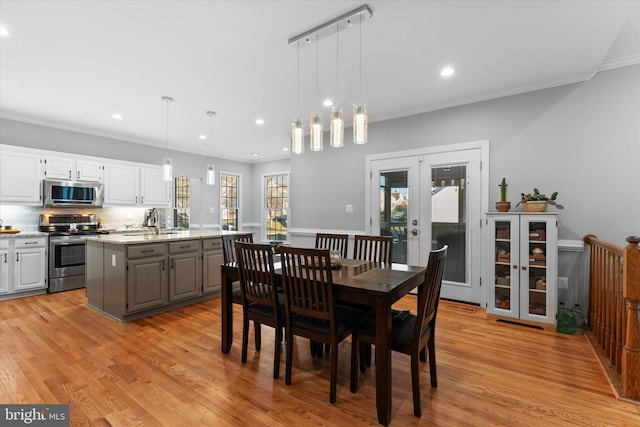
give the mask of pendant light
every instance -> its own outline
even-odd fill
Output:
[[[299,116],[300,106],[300,62],[299,57],[300,46],[298,40],[297,47],[297,94],[297,119],[291,123],[291,150],[292,154],[304,154],[304,137],[303,124],[300,120]]]
[[[336,23],[336,102],[331,110],[330,135],[330,147],[342,147],[344,138],[344,124],[342,108],[338,106],[339,92],[339,23]]]
[[[206,181],[206,185],[215,185],[215,166],[212,159],[211,163],[207,164]],[[210,125],[210,131],[209,136],[213,142],[213,134],[212,130],[213,128],[212,123],[213,117],[217,114],[213,111],[206,111],[206,113],[209,117]]]
[[[310,113],[310,151],[323,151],[323,136],[322,113]],[[316,85],[315,100],[318,101],[318,35],[316,32]]]
[[[359,100],[354,106],[353,111],[353,142],[356,144],[363,144],[367,142],[368,120],[366,104]],[[362,19],[362,15],[360,15],[359,36],[360,51],[359,79],[359,94],[362,95]]]
[[[169,103],[174,101],[172,97],[164,96],[161,98],[166,104],[166,157],[163,158],[163,177],[164,181],[172,181],[172,160],[169,156],[168,152],[169,146]]]

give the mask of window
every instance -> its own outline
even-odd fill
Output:
[[[239,230],[238,194],[239,180],[239,176],[222,174],[221,176],[220,201],[221,225],[222,230]]]
[[[179,229],[189,229],[190,215],[190,178],[186,177],[175,177],[175,189],[174,198],[175,202],[174,207],[173,226]]]
[[[264,176],[264,212],[263,223],[266,240],[271,241],[287,241],[287,222],[288,200],[289,173],[284,174],[270,175]]]

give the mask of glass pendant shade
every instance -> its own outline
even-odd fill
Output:
[[[310,151],[323,151],[323,136],[322,117],[321,113],[311,113],[310,118]]]
[[[291,152],[294,154],[304,154],[304,136],[303,125],[300,120],[296,120],[291,123]]]
[[[171,181],[172,179],[172,159],[168,157],[164,157],[166,158],[163,158],[163,177],[164,181]]]
[[[330,138],[330,143],[331,147],[342,147],[344,138],[344,124],[342,108],[340,107],[334,106],[331,111]]]
[[[353,142],[356,144],[363,144],[367,142],[368,120],[366,106],[367,104],[360,103],[354,104],[353,117]]]
[[[208,164],[207,166],[206,179],[206,184],[209,185],[215,185],[215,171],[214,164]]]

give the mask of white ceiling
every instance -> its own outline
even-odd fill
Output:
[[[160,97],[171,96],[175,101],[169,105],[169,145],[171,149],[244,161],[257,161],[287,157],[289,125],[297,117],[297,48],[288,45],[288,39],[364,4],[358,1],[26,1],[0,0],[0,24],[10,32],[0,44],[0,116],[162,147],[166,147],[166,105]],[[300,48],[300,116],[306,124],[311,110],[324,110],[325,125],[328,109],[320,105],[323,98],[336,96],[336,84],[339,80],[339,103],[345,107],[345,119],[351,120],[351,104],[360,98],[367,103],[372,122],[589,79],[599,70],[640,63],[640,1],[368,1],[374,17],[341,32],[338,45],[335,34]],[[216,111],[212,137],[203,142],[197,136],[209,133],[210,125],[206,110]],[[442,79],[438,71],[445,65],[452,65],[458,70],[452,78]],[[362,89],[359,77],[359,40],[362,31]],[[110,117],[116,111],[125,117],[119,122]],[[266,121],[261,127],[254,123],[259,116]],[[370,132],[369,143],[376,143],[375,133]],[[346,143],[352,141],[347,128]],[[339,74],[335,67],[339,53]]]

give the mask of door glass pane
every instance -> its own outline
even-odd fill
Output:
[[[467,223],[466,188],[465,184],[466,178],[466,166],[461,164],[456,166],[445,166],[433,167],[431,171],[432,181],[431,185],[432,219],[432,249],[436,249],[448,244],[447,260],[444,275],[444,280],[456,282],[466,282],[467,255],[466,253]]]
[[[546,222],[529,222],[529,313],[539,315],[546,316],[547,312],[546,281],[546,255],[547,251],[546,244]]]
[[[511,310],[511,288],[512,282],[510,277],[511,273],[510,264],[511,266],[511,223],[508,221],[496,221],[495,226],[495,294],[495,307],[507,310]]]
[[[379,217],[380,225],[380,234],[383,236],[393,236],[392,262],[407,264],[407,216],[409,199],[408,196],[408,170],[403,171],[383,172],[380,173],[380,213]]]

